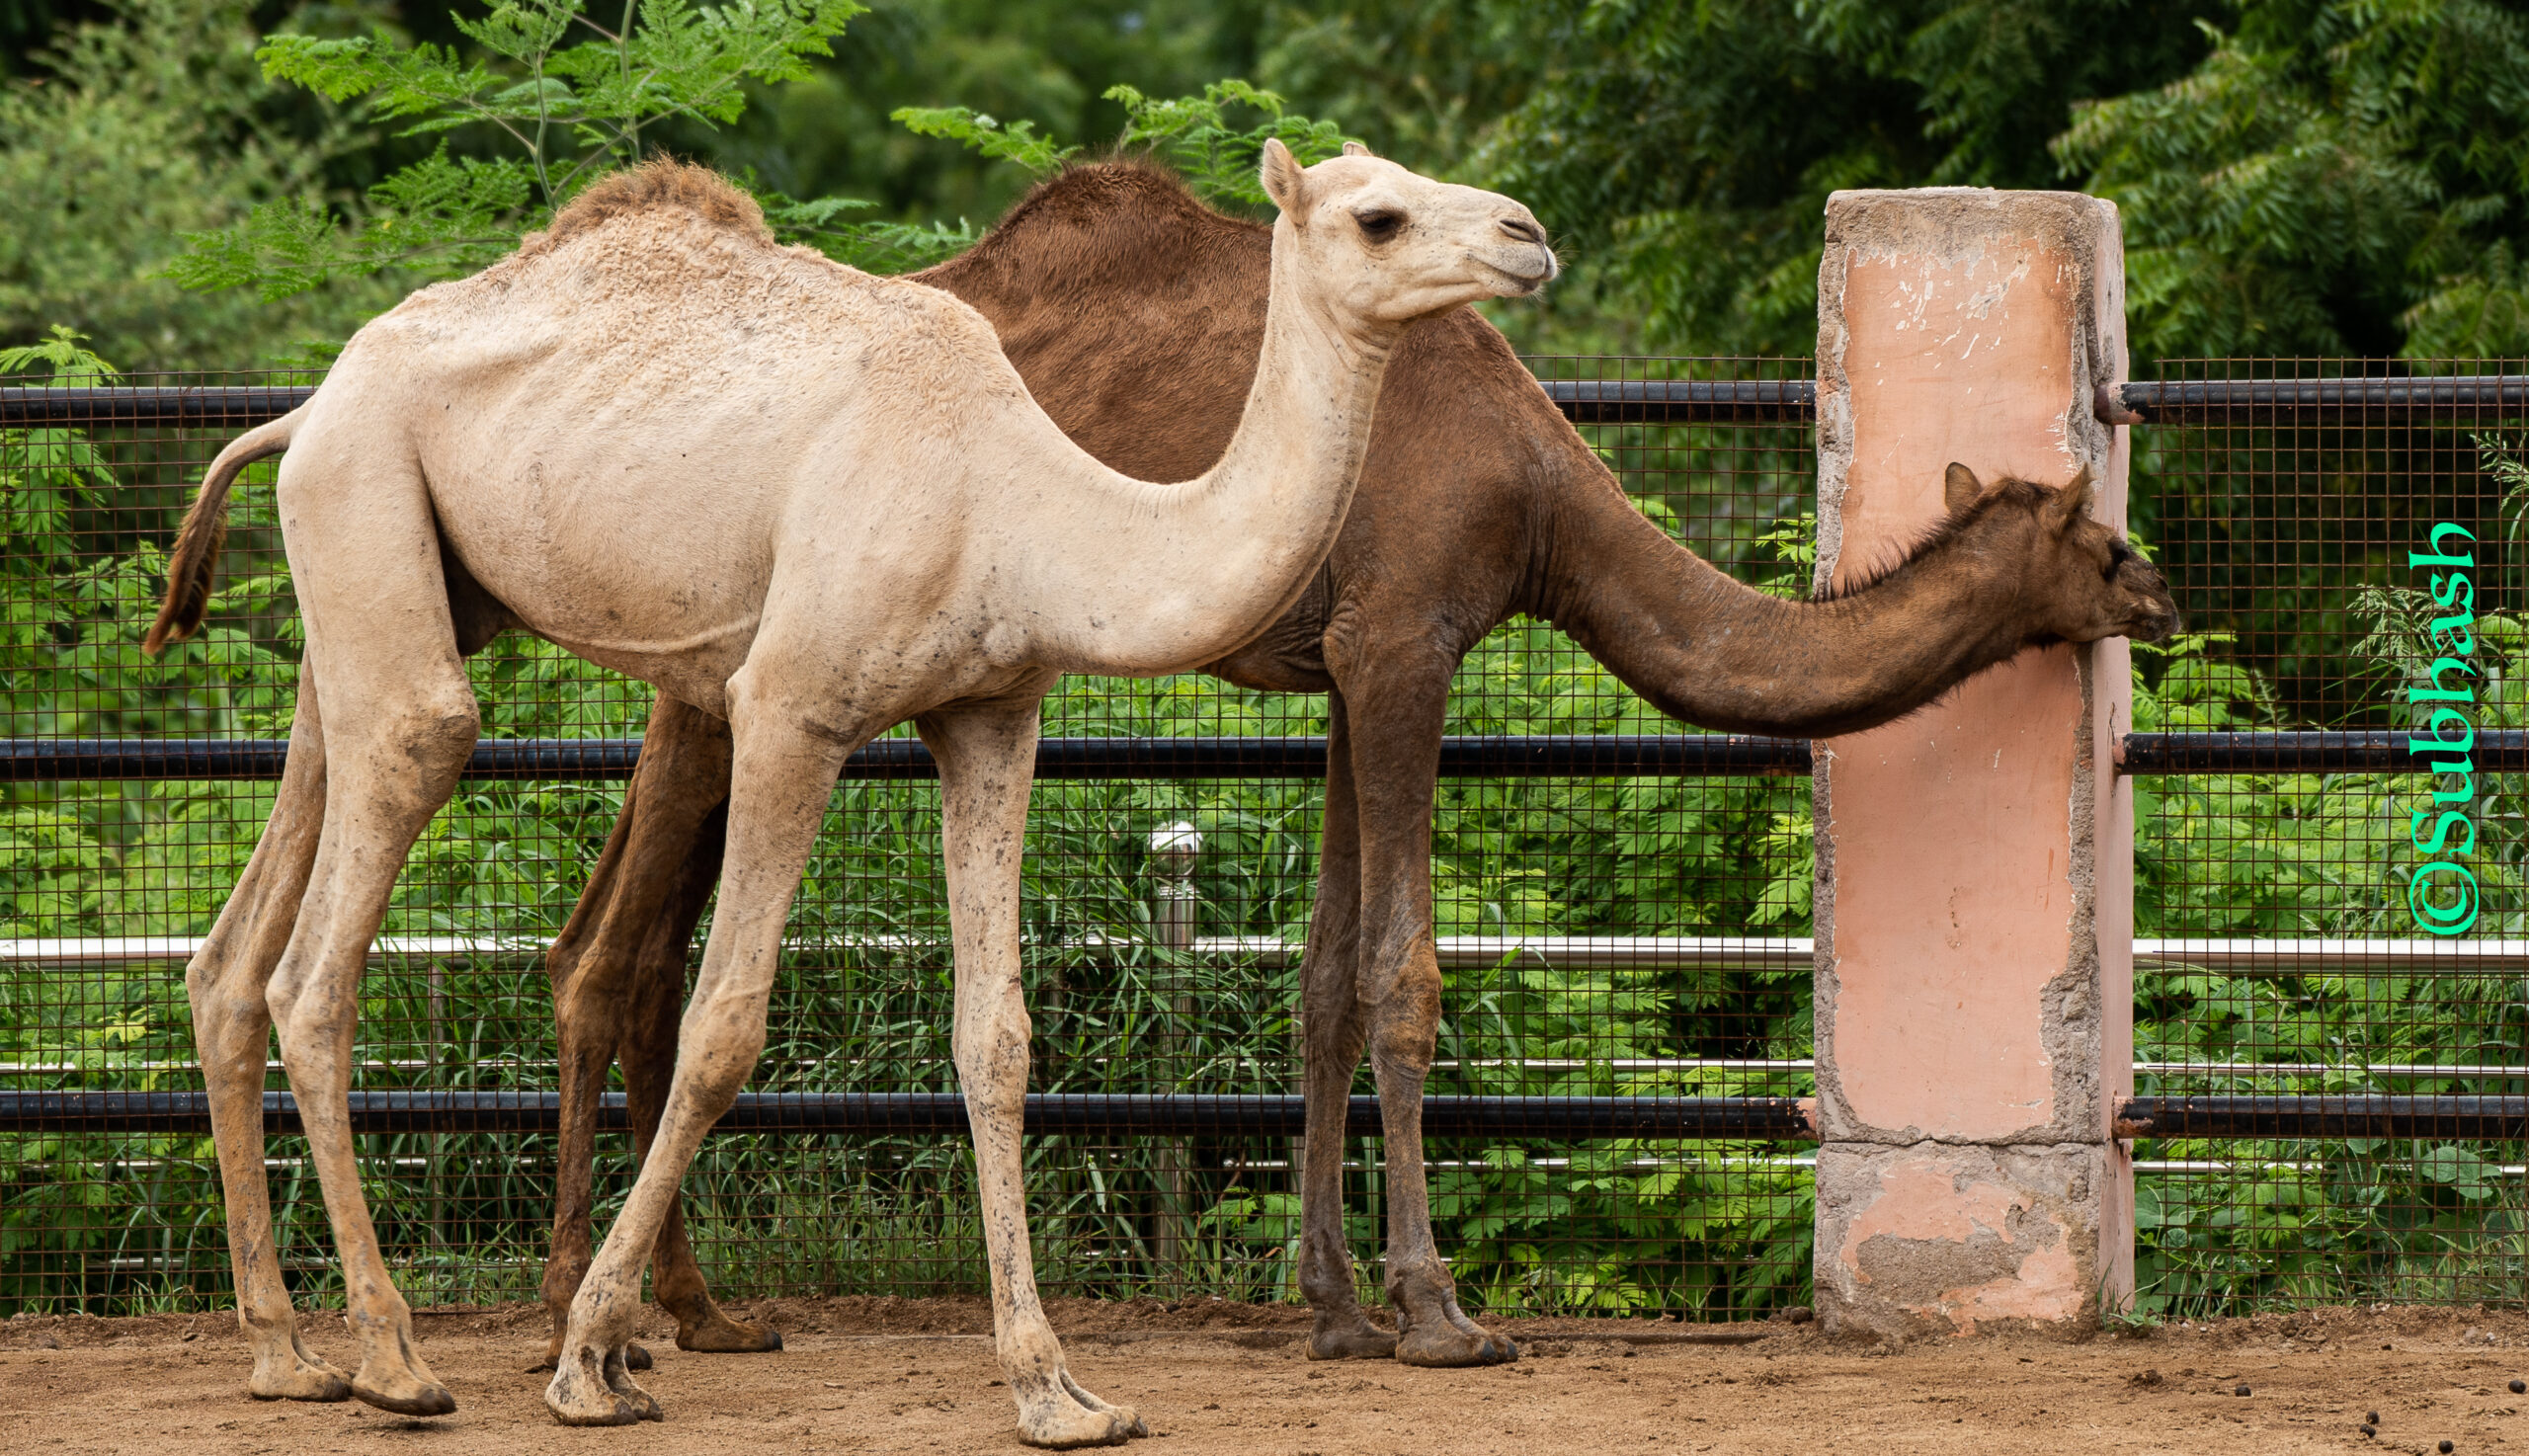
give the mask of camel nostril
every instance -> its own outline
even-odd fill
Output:
[[[1507,217],[1500,220],[1500,227],[1507,233],[1522,241],[1542,246],[1546,240],[1541,226],[1527,219]]]

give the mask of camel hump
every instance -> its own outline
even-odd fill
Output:
[[[775,238],[756,201],[713,170],[661,156],[633,168],[608,176],[586,189],[564,206],[544,233],[530,236],[522,249],[522,254],[551,247],[615,219],[683,209],[719,229],[772,244]]]

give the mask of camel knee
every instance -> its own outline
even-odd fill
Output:
[[[696,1006],[704,1013],[701,1025],[688,1024],[669,1095],[669,1111],[674,1111],[681,1100],[690,1111],[713,1121],[728,1109],[757,1065],[766,1037],[765,1020],[760,1006],[751,1021],[742,1016],[710,1015],[710,1008]]]
[[[272,1022],[265,986],[241,986],[231,967],[212,965],[198,956],[187,968],[187,987],[197,1045],[204,1058],[206,1073],[223,1070],[231,1058],[251,1049],[259,1064]]]
[[[1440,1004],[1436,974],[1428,987],[1411,982],[1395,987],[1387,998],[1368,1011],[1367,1051],[1374,1068],[1382,1072],[1398,1071],[1426,1074],[1434,1058]]]
[[[407,762],[415,768],[422,792],[431,798],[428,808],[434,812],[469,761],[479,736],[479,706],[469,687],[460,680],[453,684],[433,687],[371,715],[367,726],[386,763]]]
[[[1000,1117],[1019,1118],[1023,1116],[1029,1062],[1030,1019],[1023,1009],[1014,1006],[977,1019],[983,1024],[959,1028],[954,1055],[962,1092],[970,1109]]]

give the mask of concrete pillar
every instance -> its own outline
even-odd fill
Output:
[[[2122,1309],[2132,1292],[2132,1166],[2111,1122],[2131,1087],[2131,791],[2113,769],[2114,747],[2132,721],[2125,642],[2026,652],[1905,721],[1817,746],[1817,1303],[1828,1331],[1887,1337],[2006,1327],[2093,1328],[2102,1306]],[[1882,563],[1941,519],[1945,465],[2062,485],[2086,462],[2097,474],[2096,517],[2123,526],[2127,436],[2094,420],[2092,389],[2124,378],[2123,263],[2114,205],[2079,194],[1933,189],[1831,197],[1819,295],[1819,584]]]

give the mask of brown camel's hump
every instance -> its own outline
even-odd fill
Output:
[[[546,230],[527,236],[519,253],[522,257],[546,250],[615,219],[675,209],[686,211],[715,228],[772,246],[775,242],[756,201],[714,171],[663,156],[598,181],[564,206]]]
[[[1073,165],[1030,189],[974,248],[914,278],[964,294],[997,277],[1023,278],[1031,287],[1048,292],[1121,282],[1140,289],[1199,268],[1218,284],[1237,280],[1262,302],[1267,283],[1271,231],[1265,225],[1214,212],[1171,171],[1143,158],[1117,158]]]

